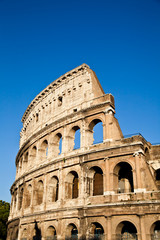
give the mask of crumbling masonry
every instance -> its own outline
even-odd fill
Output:
[[[105,94],[95,74],[86,64],[82,65],[65,74],[53,82],[37,95],[28,107],[22,118],[23,126],[20,136],[20,148],[16,158],[16,179],[11,188],[12,199],[9,219],[7,240],[55,239],[60,240],[69,239],[91,239],[89,238],[108,240],[160,240],[160,145],[152,145],[143,138],[140,134],[124,137],[117,120],[114,116],[115,112],[114,97],[110,94]],[[102,126],[103,140],[99,143],[95,143],[94,134],[97,125]],[[78,136],[80,140],[80,145],[76,146]]]

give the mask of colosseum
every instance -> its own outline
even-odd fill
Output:
[[[37,95],[27,108],[22,118],[23,127],[20,134],[20,147],[16,159],[16,178],[11,188],[12,201],[8,223],[8,231],[7,240],[47,240],[84,239],[121,240],[160,240],[160,145],[151,145],[141,134],[123,135],[117,119],[115,117],[115,110],[114,97],[110,94],[105,94],[94,72],[86,64],[82,65],[68,72],[53,82]],[[95,130],[98,125],[98,133],[95,137]]]

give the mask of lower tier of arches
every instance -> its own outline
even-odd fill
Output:
[[[100,216],[93,215],[94,209],[89,210],[88,216],[84,216],[84,211],[80,209],[77,218],[77,214],[71,213],[66,219],[62,213],[61,217],[53,218],[52,214],[48,214],[36,216],[29,216],[18,220],[14,220],[8,224],[8,231],[7,240],[160,240],[160,213],[140,214],[141,215],[135,214],[121,215],[121,214],[109,216],[99,215]],[[116,210],[120,212],[120,208]]]

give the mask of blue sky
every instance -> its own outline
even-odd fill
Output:
[[[25,110],[33,98],[44,88],[50,83],[61,75],[83,63],[88,64],[96,73],[105,93],[111,93],[115,96],[116,110],[116,115],[124,135],[132,133],[139,132],[149,141],[152,143],[160,142],[160,26],[160,0],[104,0],[96,1],[94,0],[68,1],[61,0],[57,1],[51,0],[0,0],[0,82],[1,86],[0,103],[0,130],[1,134],[0,143],[1,162],[0,166],[0,199],[10,202],[10,196],[9,189],[15,178],[15,158],[18,151],[19,143],[19,133],[22,127],[21,118]]]

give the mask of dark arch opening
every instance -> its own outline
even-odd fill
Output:
[[[160,238],[160,221],[157,221],[152,225],[151,230],[151,239],[154,240],[159,240]]]
[[[116,237],[117,235],[117,240],[135,240],[139,239],[137,237],[137,230],[135,226],[131,222],[127,221],[124,221],[120,223],[117,228],[117,232]]]
[[[160,169],[157,169],[156,172],[156,180],[159,181],[160,179]]]
[[[67,228],[66,234],[66,238],[64,239],[69,240],[78,240],[78,230],[75,224],[69,224]]]
[[[121,193],[134,192],[133,179],[132,167],[126,162],[119,162],[121,163],[117,164],[114,170],[114,184],[118,184],[119,185],[114,187],[118,188],[115,190],[119,192],[117,193]]]
[[[95,172],[94,171],[93,182],[93,196],[99,195],[103,195],[103,170],[102,172],[101,168],[97,167],[93,167],[93,169]]]
[[[73,172],[74,177],[73,180],[72,193],[72,197],[73,199],[78,198],[79,183],[78,174],[75,172]]]

